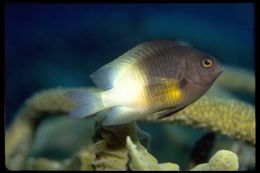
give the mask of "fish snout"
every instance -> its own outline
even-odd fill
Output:
[[[215,75],[219,75],[224,71],[224,67],[221,63],[217,63],[213,73],[217,74]]]

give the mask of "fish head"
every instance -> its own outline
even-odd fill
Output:
[[[192,50],[190,54],[186,54],[185,58],[185,68],[184,66],[185,71],[182,79],[180,85],[182,90],[183,96],[183,102],[191,103],[192,102],[196,100],[204,94],[211,86],[218,77],[223,71],[224,70],[223,66],[220,61],[216,58],[212,56],[198,50]]]
[[[209,88],[213,83],[220,75],[223,72],[224,68],[222,64],[218,59],[213,56],[212,56],[200,51],[197,51],[191,55],[192,56],[187,58],[186,69],[185,77],[193,83],[202,87],[204,87]]]

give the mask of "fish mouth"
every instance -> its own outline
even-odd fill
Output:
[[[219,75],[222,73],[223,73],[224,69],[224,66],[220,64],[219,64],[217,68],[215,69],[215,73]]]
[[[221,73],[224,72],[224,66],[222,66],[220,70],[221,70]]]

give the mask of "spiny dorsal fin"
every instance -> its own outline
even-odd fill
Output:
[[[112,88],[123,75],[127,72],[129,72],[133,66],[141,60],[145,58],[149,58],[149,57],[166,50],[174,47],[179,46],[175,41],[165,40],[155,40],[151,41],[145,42],[136,46],[125,53],[116,59],[109,63],[105,65],[90,75],[90,76],[95,84],[100,88],[104,89],[108,89]]]

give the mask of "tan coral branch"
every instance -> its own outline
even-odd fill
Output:
[[[236,99],[232,98],[228,99],[204,96],[202,98],[182,111],[173,116],[161,120],[157,120],[157,116],[148,116],[142,120],[146,121],[159,122],[167,122],[169,123],[178,122],[199,127],[205,127],[209,129],[226,135],[232,137],[246,141],[254,145],[255,143],[255,112],[254,107]],[[75,106],[65,95],[66,91],[77,90],[97,90],[92,88],[56,88],[42,91],[27,99],[24,105],[17,114],[14,122],[6,133],[5,139],[5,148],[6,164],[9,169],[21,169],[31,144],[31,139],[37,125],[45,116],[45,115],[49,113],[57,115],[62,115],[66,114]],[[16,165],[12,165],[15,161]]]
[[[34,131],[40,121],[44,118],[46,114],[51,113],[57,113],[57,115],[61,115],[65,113],[67,114],[75,105],[70,101],[66,98],[65,93],[70,90],[93,90],[93,88],[72,88],[68,89],[64,88],[57,88],[53,89],[45,90],[39,92],[35,94],[31,97],[27,99],[22,107],[16,115],[16,119],[6,132],[5,137],[5,159],[7,168],[14,170],[21,169],[24,164],[25,160],[24,159],[28,153],[29,149],[31,145],[31,139]]]
[[[212,131],[218,132],[233,138],[240,139],[249,143],[255,146],[255,108],[251,105],[236,99],[230,99],[215,97],[210,97],[205,95],[197,101],[191,105],[179,112],[171,116],[158,120],[158,115],[144,117],[142,120],[146,121],[155,122],[175,123],[179,123],[189,125],[196,127],[203,127],[208,129]]]
[[[208,163],[203,163],[198,165],[192,169],[190,170],[193,171],[237,171],[239,167],[239,163],[237,154],[231,151],[225,150],[220,150],[214,154],[211,158]]]
[[[255,93],[255,75],[253,71],[249,70],[244,68],[227,65],[224,65],[225,70],[224,71],[216,81],[217,85],[218,84],[222,87],[233,91],[246,92],[253,94]]]

